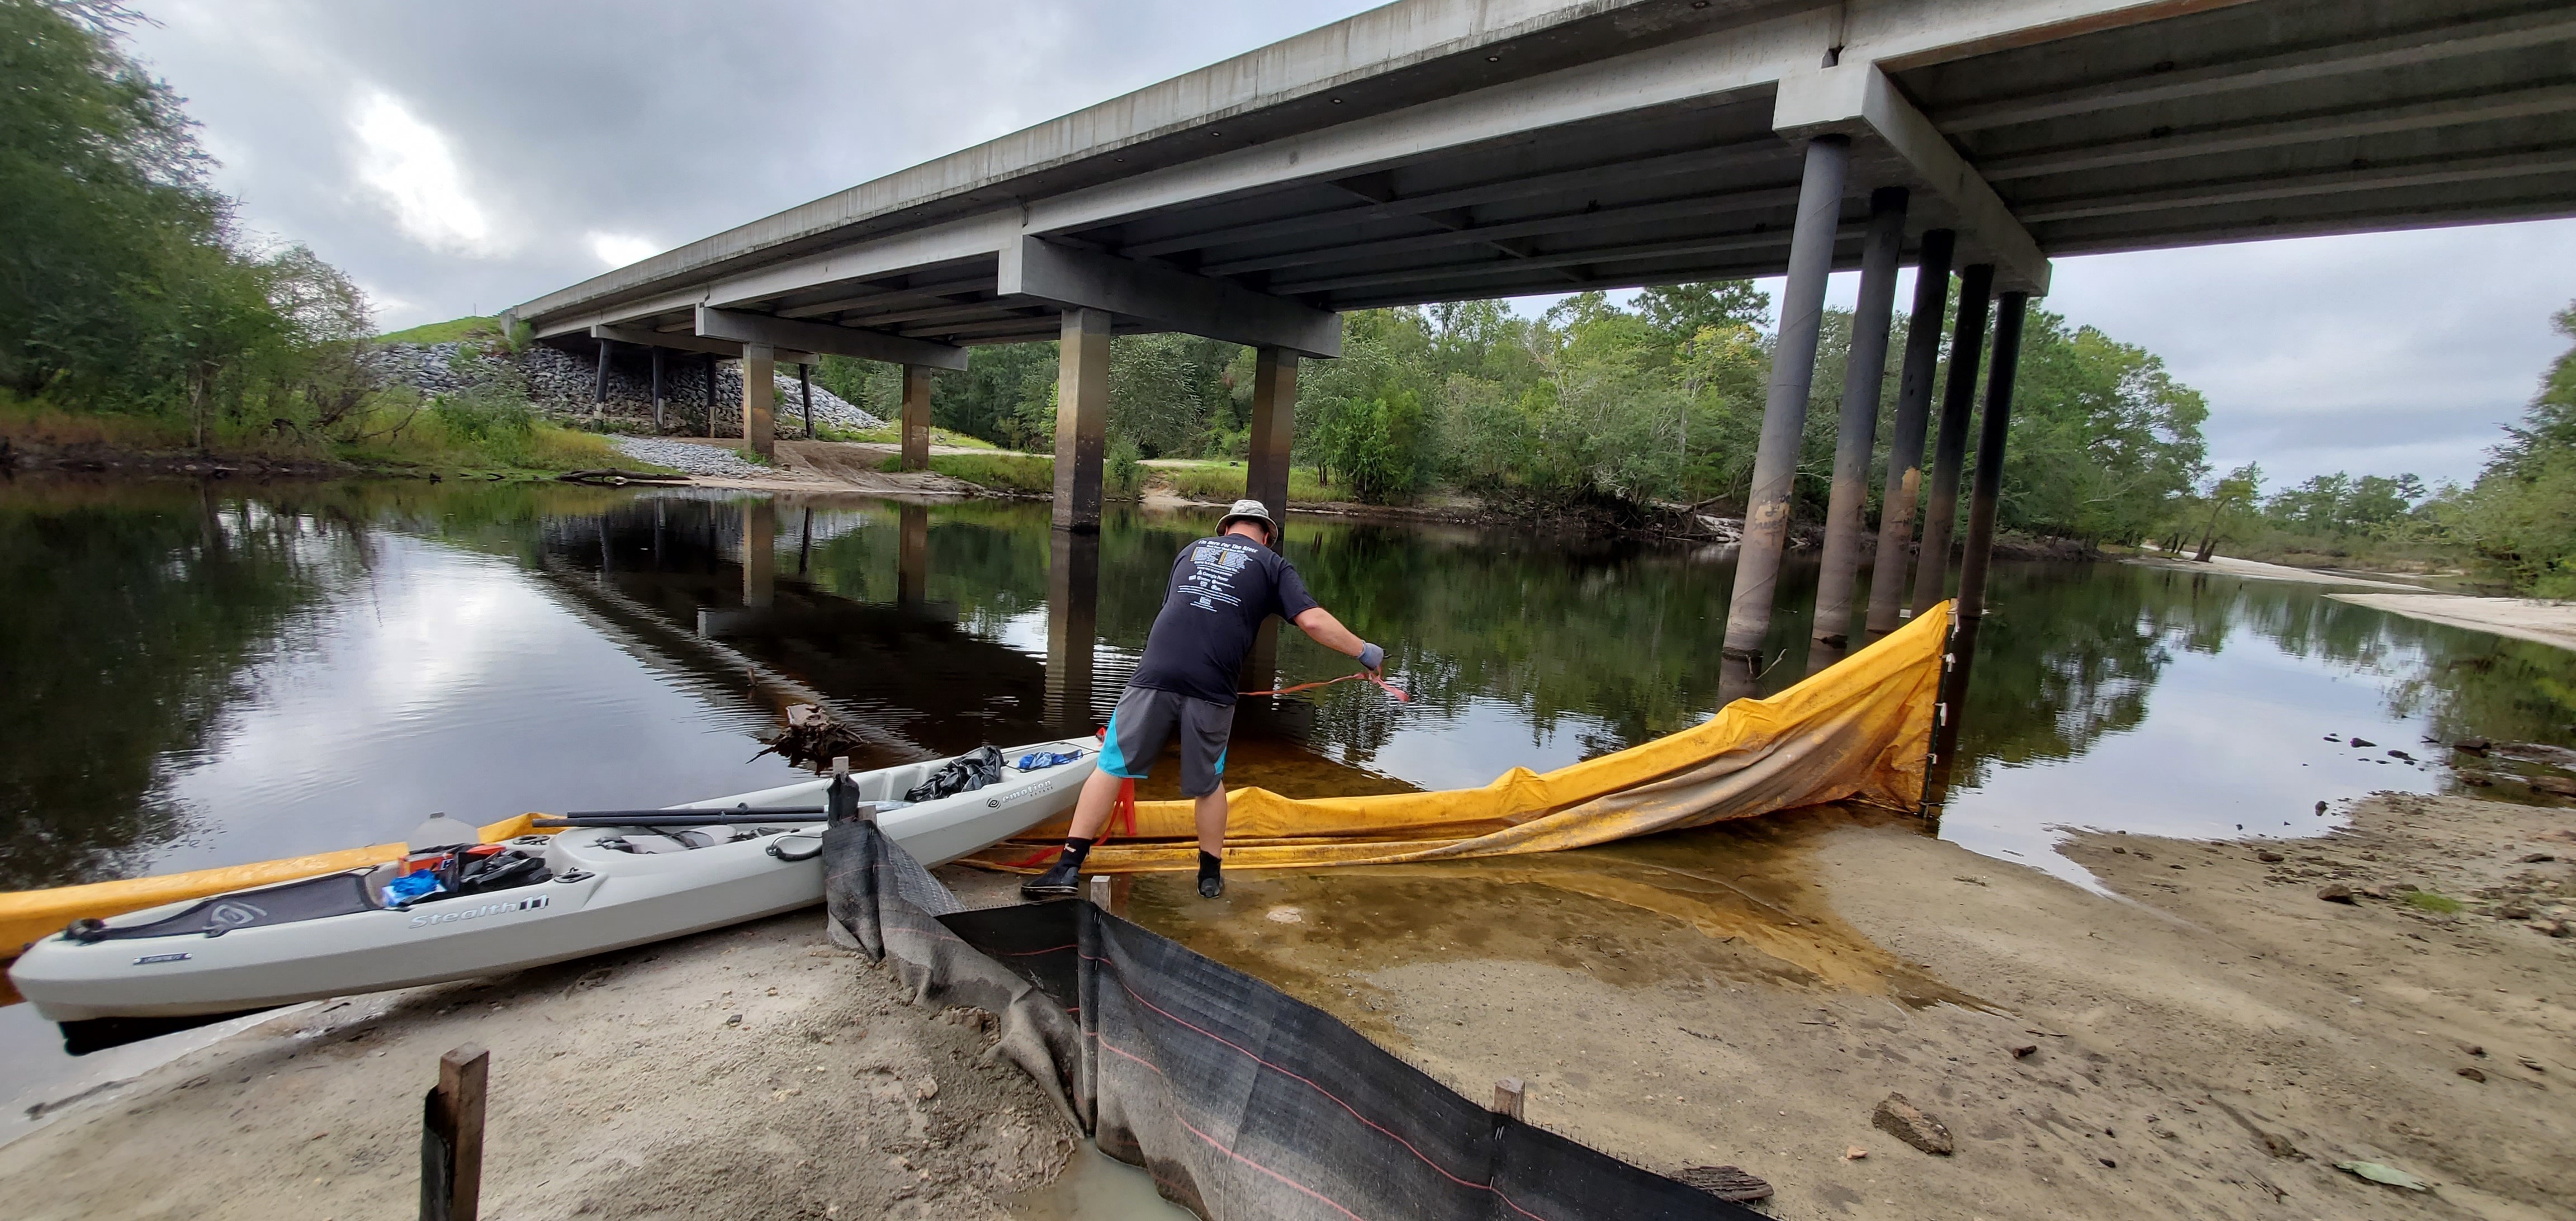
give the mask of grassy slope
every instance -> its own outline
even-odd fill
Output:
[[[460,341],[478,333],[500,335],[500,325],[497,318],[489,316],[474,316],[427,324],[380,336],[378,342],[393,343],[429,344]]]
[[[219,460],[253,458],[347,463],[369,473],[540,476],[582,469],[657,470],[617,452],[605,437],[536,420],[525,431],[505,430],[483,438],[459,433],[434,411],[415,411],[406,420],[396,409],[380,409],[357,429],[358,440],[332,442],[220,422],[210,440],[209,456]],[[189,429],[184,421],[150,416],[71,412],[45,405],[0,400],[0,438],[40,448],[93,447],[130,454],[163,455],[191,452]]]
[[[933,454],[929,466],[934,472],[986,487],[1025,493],[1051,493],[1053,488],[1053,459],[1046,456],[996,452],[991,454]],[[900,464],[900,455],[890,455],[879,466],[883,471],[896,471]]]
[[[1165,483],[1177,494],[1194,499],[1210,501],[1230,501],[1244,496],[1247,483],[1246,468],[1239,463],[1214,462],[1187,463],[1159,461],[1146,467],[1147,480]],[[1322,503],[1349,497],[1335,495],[1333,490],[1320,482],[1312,468],[1291,467],[1289,497],[1290,503]]]

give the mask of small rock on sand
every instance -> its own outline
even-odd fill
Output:
[[[1954,1140],[1946,1126],[1913,1105],[1900,1094],[1891,1093],[1873,1112],[1873,1125],[1928,1154],[1946,1157],[1954,1152]]]
[[[2483,1071],[2473,1066],[2463,1066],[2456,1070],[2457,1075],[2475,1082],[2484,1082],[2486,1077]]]
[[[2257,850],[2256,859],[2263,863],[2281,863],[2286,859],[2284,855],[2278,852],[2267,850]]]
[[[2350,905],[2355,903],[2354,891],[2346,884],[2338,882],[2326,885],[2317,892],[2317,896],[2320,900]]]

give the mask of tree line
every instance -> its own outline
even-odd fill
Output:
[[[1300,372],[1294,459],[1352,500],[1395,504],[1447,488],[1542,509],[1598,502],[1739,507],[1750,479],[1774,341],[1764,328],[1771,302],[1748,282],[1647,287],[1624,304],[1599,291],[1572,295],[1532,319],[1491,300],[1348,313],[1342,359],[1305,362]],[[2043,310],[2029,317],[2006,461],[2002,524],[2028,534],[2133,544],[2159,534],[2204,476],[2206,403],[2148,352]],[[1180,335],[1136,335],[1114,340],[1109,437],[1112,456],[1241,459],[1247,451],[1253,352],[1235,345]],[[940,378],[932,399],[935,423],[997,444],[1045,450],[1053,432],[1055,346],[1041,343],[975,349],[965,374]],[[1853,323],[1848,311],[1827,311],[1794,493],[1801,518],[1821,519]],[[896,392],[891,372],[827,359],[822,379],[844,397],[888,413]],[[1886,370],[1873,489],[1882,485],[1900,361]],[[1891,350],[1902,352],[1907,322],[1898,318]]]
[[[2474,557],[2519,591],[2545,597],[2576,597],[2576,303],[2554,315],[2554,328],[2572,342],[2544,374],[2535,397],[2471,483],[2429,486],[2415,474],[2354,476],[2340,471],[2268,492],[2260,464],[2246,464],[2208,481],[2179,502],[2161,546],[2205,556],[2222,544],[2259,557],[2312,555],[2369,560],[2429,556],[2450,559]]]
[[[103,0],[0,0],[0,224],[0,394],[75,410],[182,418],[200,449],[220,423],[287,430],[335,423],[360,408],[372,386],[359,358],[371,328],[366,299],[347,277],[302,246],[261,241],[238,225],[232,201],[208,185],[209,161],[177,96],[123,52],[116,36],[138,16]]]

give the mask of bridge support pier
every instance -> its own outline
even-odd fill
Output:
[[[1728,700],[1750,696],[1762,667],[1761,650],[1769,627],[1789,521],[1794,477],[1801,447],[1827,280],[1830,270],[1850,152],[1848,137],[1827,134],[1808,141],[1781,308],[1780,321],[1725,632],[1721,697]]]
[[[711,353],[704,356],[703,365],[706,434],[711,440],[717,436],[717,399],[718,391],[717,358]]]
[[[2028,297],[2028,293],[2006,292],[1998,296],[1985,407],[1981,421],[1958,597],[1958,613],[1963,620],[1983,617],[1985,584],[1996,525],[2011,406]]]
[[[776,353],[773,347],[767,344],[746,343],[742,352],[744,441],[749,449],[765,457],[775,454]]]
[[[1916,559],[1912,613],[1921,614],[1943,599],[1945,593],[1949,551],[1956,522],[1958,493],[1994,276],[1991,264],[1974,264],[1962,272],[1958,315],[1953,334],[1921,547]]]
[[[651,377],[651,392],[655,433],[658,437],[663,430],[666,412],[665,364],[665,349],[656,345],[650,349]]]
[[[901,383],[900,433],[901,452],[900,469],[907,471],[928,470],[931,427],[931,411],[932,369],[927,366],[905,364],[899,366]]]
[[[1915,293],[1893,427],[1866,627],[1868,637],[1873,640],[1895,630],[1907,613],[1905,591],[1916,512],[1922,493],[1922,469],[1930,402],[1938,366],[1955,237],[1951,229],[1925,232],[1918,259]]]
[[[1247,497],[1261,500],[1284,531],[1287,514],[1298,362],[1297,352],[1264,345],[1257,350],[1247,466]]]
[[[1812,624],[1808,669],[1811,674],[1840,659],[1848,642],[1852,616],[1852,595],[1862,552],[1868,473],[1874,447],[1908,195],[1904,187],[1885,187],[1872,192],[1870,221],[1862,256],[1862,269],[1838,428],[1819,581]]]
[[[1985,586],[1989,568],[2028,293],[2013,291],[1998,297],[1985,410],[1981,423],[1956,612],[1956,627],[1948,651],[1952,660],[1943,681],[1924,798],[1924,813],[1937,820],[1946,803],[1985,607]]]
[[[1112,316],[1105,310],[1072,307],[1062,311],[1054,473],[1053,526],[1059,530],[1096,532],[1099,527],[1103,495],[1102,483]]]

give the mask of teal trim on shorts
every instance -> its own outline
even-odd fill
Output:
[[[1098,769],[1117,778],[1130,780],[1146,778],[1143,774],[1130,772],[1118,739],[1116,713],[1114,709],[1104,732],[1104,738],[1097,762]]]

